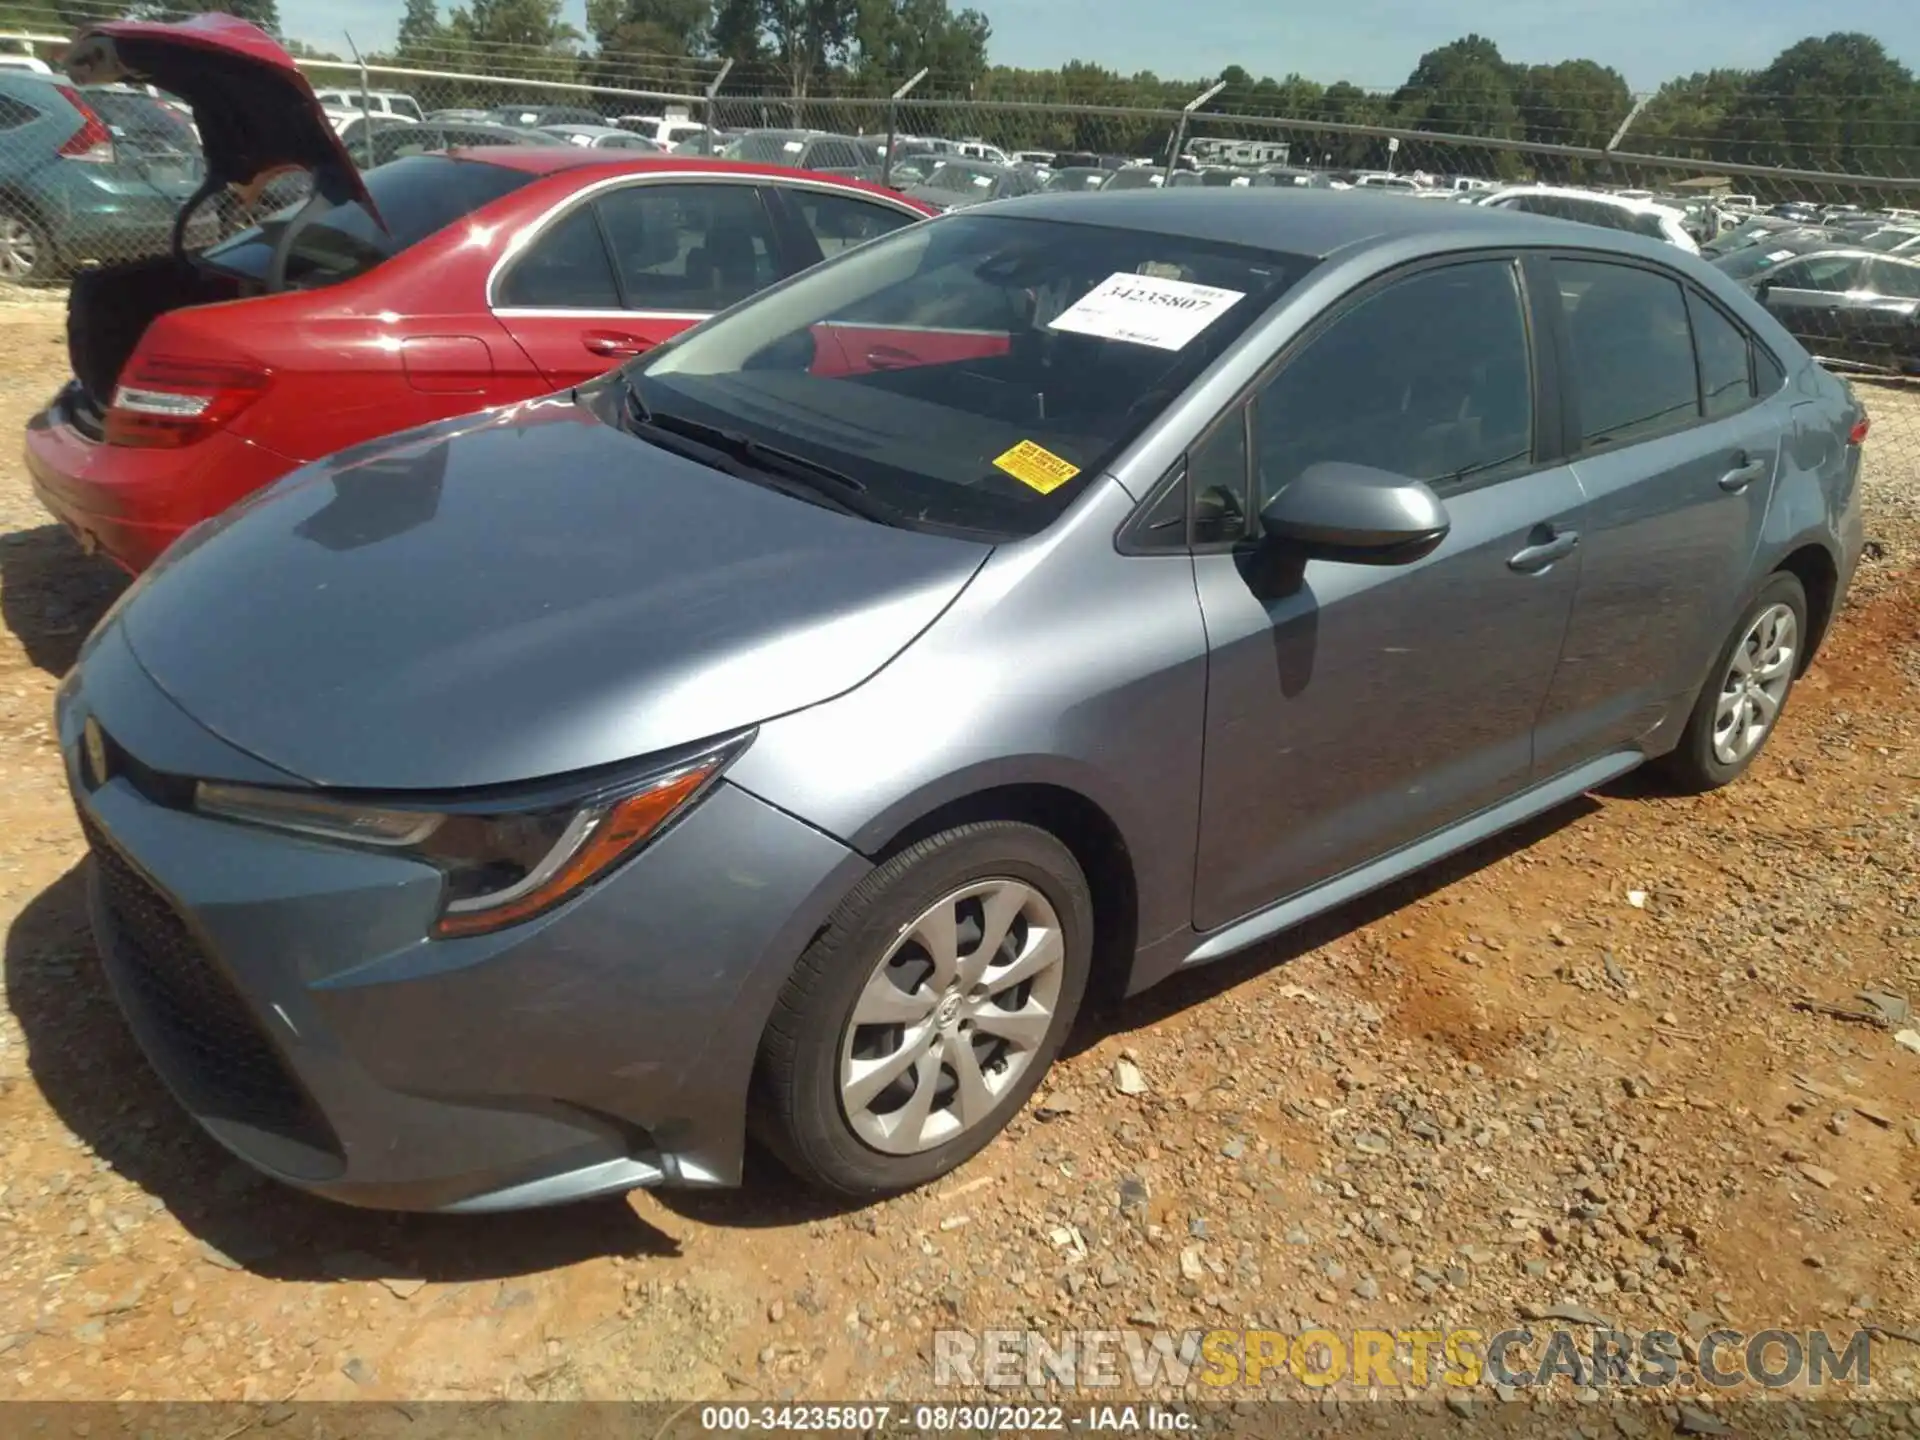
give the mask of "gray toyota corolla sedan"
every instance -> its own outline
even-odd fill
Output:
[[[1093,982],[1131,991],[1226,955],[1657,758],[1682,787],[1720,786],[1751,764],[1840,603],[1860,548],[1861,407],[1735,284],[1667,245],[1548,219],[1350,194],[1202,189],[1022,198],[903,230],[789,281],[582,390],[429,427],[335,456],[187,536],[101,624],[61,694],[58,728],[93,853],[94,920],[113,987],[158,1073],[221,1142],[276,1177],[355,1204],[464,1211],[543,1204],[645,1184],[735,1184],[750,1132],[810,1183],[859,1196],[928,1182],[988,1143],[1039,1084]]]

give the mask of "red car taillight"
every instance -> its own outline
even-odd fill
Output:
[[[1863,444],[1870,431],[1871,425],[1870,417],[1863,412],[1854,425],[1849,436],[1849,444],[1856,446]]]
[[[271,375],[264,367],[242,363],[155,356],[137,358],[123,373],[105,417],[105,439],[108,444],[154,448],[177,448],[189,445],[223,428],[263,394]]]
[[[78,112],[82,120],[81,128],[58,147],[58,154],[64,158],[93,163],[111,163],[116,159],[112,133],[98,115],[71,86],[56,86],[59,92]]]

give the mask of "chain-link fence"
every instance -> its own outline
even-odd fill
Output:
[[[468,42],[458,50],[415,47],[406,64],[304,57],[299,61],[358,165],[455,144],[569,143],[735,155],[883,182],[947,206],[1036,189],[1270,187],[1387,190],[1415,203],[1487,202],[1639,230],[1705,249],[1832,367],[1854,374],[1876,416],[1875,451],[1903,463],[1920,488],[1920,120],[1871,96],[1820,101],[1746,95],[1738,115],[1710,112],[1671,92],[1639,97],[1600,88],[1525,97],[1455,93],[1386,97],[1349,86],[1245,88],[1096,83],[1075,72],[1001,72],[964,87],[927,76],[828,75],[796,88],[792,76],[681,56],[531,54]],[[58,71],[59,36],[0,33],[0,53],[32,54],[46,71],[0,64],[0,281],[54,281],[82,266],[166,251],[176,209],[200,182],[200,144],[183,106],[138,87],[72,87]],[[230,197],[208,211],[187,238],[201,244],[299,196],[297,181],[277,183],[249,210]]]

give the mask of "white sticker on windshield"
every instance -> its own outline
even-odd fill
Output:
[[[783,144],[783,151],[786,153],[800,153],[804,148],[804,143],[796,140],[789,140]]]
[[[1771,263],[1777,263],[1791,257],[1794,252],[1790,251],[1778,251],[1770,253],[1766,259]]]
[[[1169,350],[1181,350],[1244,296],[1244,292],[1139,274],[1115,273],[1050,322],[1050,328]]]

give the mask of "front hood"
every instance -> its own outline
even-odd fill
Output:
[[[860,684],[898,653],[958,595],[990,552],[983,544],[887,527],[822,508],[685,460],[602,424],[587,408],[558,397],[427,427],[311,465],[188,536],[152,569],[114,621],[153,680],[197,721],[233,745],[315,784],[353,789],[447,790],[536,779],[623,761],[729,732],[827,699]]]
[[[63,65],[76,84],[99,84],[126,81],[157,86],[187,102],[200,137],[210,181],[247,187],[277,172],[293,169],[311,171],[316,189],[336,204],[356,200],[372,205],[357,171],[306,80],[286,51],[259,27],[228,14],[208,13],[180,23],[128,20],[100,23],[80,31],[68,49]]]

